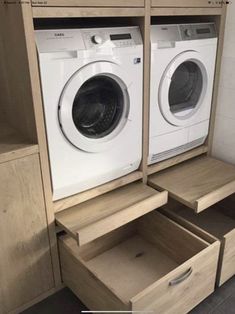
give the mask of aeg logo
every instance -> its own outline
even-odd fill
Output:
[[[54,33],[55,37],[64,37],[66,35],[63,33],[55,33],[55,35]]]

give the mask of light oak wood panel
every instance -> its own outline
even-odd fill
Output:
[[[120,16],[126,17],[131,16],[129,17],[136,16],[134,17],[140,16],[144,16],[145,12],[144,8],[109,8],[103,7],[105,8],[83,7],[33,7],[33,18],[50,18],[77,17],[116,17]]]
[[[18,132],[5,123],[0,123],[0,163],[6,162],[12,160],[37,153],[38,153],[39,149],[38,150],[38,145],[30,144],[29,145],[29,141],[25,140]]]
[[[32,10],[31,4],[28,2],[24,2],[23,6],[8,6],[7,10],[20,10],[22,16],[24,31],[23,38],[27,38],[26,43],[26,53],[28,62],[30,85],[32,96],[32,103],[34,110],[36,121],[36,127],[40,154],[40,158],[42,175],[44,192],[46,207],[47,220],[49,232],[49,236],[51,248],[51,252],[55,282],[56,288],[61,286],[60,268],[58,254],[57,240],[55,230],[55,221],[53,204],[52,199],[52,194],[50,172],[48,156],[46,133],[44,119],[41,88],[39,73],[37,54],[35,40]]]
[[[29,72],[26,44],[21,6],[18,2],[14,4],[5,4],[2,0],[0,3],[0,27],[2,31],[2,39],[3,51],[0,55],[4,55],[4,61],[7,71],[4,79],[7,86],[3,95],[1,95],[3,103],[5,107],[6,118],[7,122],[15,129],[19,131],[25,138],[37,144],[37,137],[35,123],[35,119],[33,107],[32,94]]]
[[[66,7],[70,7],[68,6],[75,7],[131,7],[144,7],[144,0],[48,0],[44,1],[38,0],[31,0],[32,4],[32,6],[39,6],[44,7],[42,6],[61,7],[59,6]]]
[[[160,193],[140,182],[136,182],[124,187],[120,188],[78,205],[57,214],[56,215],[56,223],[60,226],[71,236],[78,241],[78,245],[83,245],[97,238],[130,222],[163,205],[167,202],[167,192]]]
[[[192,212],[186,207],[179,204],[177,207],[171,208],[167,205],[165,206],[164,213],[166,213],[173,219],[179,223],[184,225],[189,230],[199,235],[205,239],[209,236],[221,242],[220,257],[218,270],[217,285],[220,286],[233,276],[235,275],[235,245],[234,247],[235,239],[235,215],[233,210],[232,216],[230,216],[231,211],[228,207],[228,214],[227,212],[227,208],[223,206],[223,202],[221,202],[208,209],[201,214],[197,215]]]
[[[176,269],[171,272],[135,297],[131,299],[132,307],[132,311],[141,311],[143,308],[146,311],[152,311],[159,314],[164,313],[174,314],[177,313],[186,314],[202,301],[214,291],[219,248],[219,244],[214,242],[210,247],[199,253]],[[178,285],[169,285],[170,282],[176,282],[188,274],[191,269],[192,271],[191,275],[185,281]]]
[[[175,199],[198,212],[200,212],[219,201],[234,193],[235,191],[235,166],[227,164],[221,161],[205,156],[204,157],[200,157],[190,160],[178,165],[174,166],[159,173],[151,175],[149,178],[149,185],[157,189],[169,191],[170,196]]]
[[[0,32],[0,124],[2,121],[6,121],[6,111],[5,111],[8,106],[7,101],[10,99],[9,95],[9,91],[7,83],[7,72],[5,58],[3,42],[3,32]],[[0,13],[0,19],[1,17],[1,11]]]
[[[219,30],[218,40],[217,55],[216,65],[215,69],[214,84],[212,102],[212,107],[210,120],[209,135],[207,141],[209,152],[208,152],[211,156],[213,142],[214,134],[215,122],[216,116],[217,104],[219,88],[220,76],[222,59],[224,40],[225,27],[227,11],[227,4],[224,3],[222,7],[222,15],[215,20],[216,24],[217,30]]]
[[[197,16],[212,15],[216,16],[217,15],[222,15],[223,13],[222,8],[175,8],[167,7],[169,8],[162,7],[156,8],[158,7],[152,7],[151,11],[151,15],[154,16],[188,16],[186,15],[193,16]]]
[[[234,246],[235,240],[235,229],[233,229],[233,230],[226,234],[222,242],[221,262],[220,267],[220,274],[218,280],[218,286],[220,286],[224,284],[224,283],[235,275],[235,244]]]
[[[142,179],[143,175],[141,171],[136,171],[132,173],[120,178],[114,180],[102,185],[97,187],[72,196],[58,201],[54,202],[54,208],[55,212],[59,212],[63,210],[84,202],[90,199],[94,198],[98,196],[116,189],[116,188],[124,186],[128,184],[139,180]]]
[[[211,0],[152,0],[151,3],[153,7],[180,7],[184,8],[191,7],[197,7],[201,8],[206,7],[212,8],[210,7],[221,7],[222,5],[222,1]]]
[[[141,222],[144,218],[130,224],[106,235],[87,245],[78,248],[76,241],[67,236],[60,239],[59,244],[61,256],[62,274],[65,284],[74,291],[77,295],[90,310],[146,311],[151,310],[155,313],[186,313],[206,297],[214,290],[216,270],[219,251],[218,241],[210,245],[204,241],[157,212],[152,212],[149,216],[151,232],[145,237],[145,222],[142,227]],[[164,245],[160,246],[160,242],[155,242],[158,233],[167,235],[165,241],[170,245],[178,238],[167,231],[172,229],[172,223],[178,237],[183,235],[183,245],[179,250],[177,244],[173,255],[163,249]],[[180,257],[181,251],[187,251],[190,246],[185,246],[187,241],[194,247],[194,251],[182,254],[183,260],[175,260],[176,252]],[[188,235],[184,238],[184,231]],[[185,261],[186,256],[190,258]]]
[[[165,169],[183,162],[184,161],[188,160],[193,158],[204,154],[208,152],[208,147],[204,145],[197,148],[191,150],[187,152],[181,154],[172,158],[159,162],[148,167],[148,175],[161,171]]]
[[[0,165],[0,188],[1,192],[0,197],[0,235],[1,239],[0,254],[1,283],[0,290],[0,313],[7,313],[41,295],[54,287],[54,281],[52,267],[44,202],[38,154],[21,159],[8,162]]]
[[[142,158],[141,169],[143,173],[143,182],[147,184],[147,167],[149,147],[149,114],[150,92],[150,58],[151,54],[150,39],[150,27],[151,23],[150,4],[151,0],[145,0],[145,15],[144,22],[141,26],[142,35],[143,39],[144,47],[144,62],[143,97],[143,131]]]

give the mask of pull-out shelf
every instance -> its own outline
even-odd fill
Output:
[[[81,247],[77,246],[77,242],[69,236],[61,237],[59,245],[61,265],[63,281],[82,301],[91,311],[151,311],[156,314],[166,313],[171,314],[179,313],[183,314],[188,312],[210,294],[214,291],[216,271],[219,253],[219,241],[208,242],[195,235],[175,222],[156,211],[154,211]]]
[[[178,205],[174,204],[174,208],[169,209],[169,207],[164,209],[164,213],[182,225],[195,234],[199,235],[203,238],[206,239],[211,236],[217,239],[221,242],[221,246],[217,281],[217,285],[220,286],[233,276],[235,275],[235,214],[234,207],[235,195],[226,199],[209,208],[205,211],[199,214],[195,214],[184,206],[179,204]]]
[[[168,197],[168,193],[164,191],[160,192],[140,182],[135,182],[85,202],[56,214],[56,221],[58,225],[77,241],[78,245],[82,245],[92,241],[97,238],[126,224],[142,216],[167,203]]]
[[[172,167],[150,176],[148,181],[149,185],[159,190],[166,190],[172,198],[193,209],[198,213],[202,211],[232,194],[235,193],[235,166],[226,163],[210,157],[203,156],[184,162],[183,163]]]

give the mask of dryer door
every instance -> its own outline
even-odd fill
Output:
[[[208,83],[208,78],[206,68],[197,51],[187,51],[177,56],[170,64],[169,64],[161,80],[158,97],[160,109],[165,119],[174,126],[187,126],[192,122],[203,101],[206,94]]]
[[[61,129],[68,141],[78,148],[87,152],[100,152],[108,149],[114,145],[115,140],[123,130],[128,122],[129,109],[130,103],[129,99],[128,86],[132,83],[127,80],[125,73],[122,72],[119,65],[111,62],[99,61],[85,66],[73,75],[66,85],[61,96],[58,110]]]

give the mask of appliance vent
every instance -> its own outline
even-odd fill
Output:
[[[156,162],[158,162],[169,158],[175,156],[179,154],[187,151],[203,144],[205,140],[205,137],[203,137],[188,143],[172,149],[158,154],[153,154],[151,159],[151,163]]]

